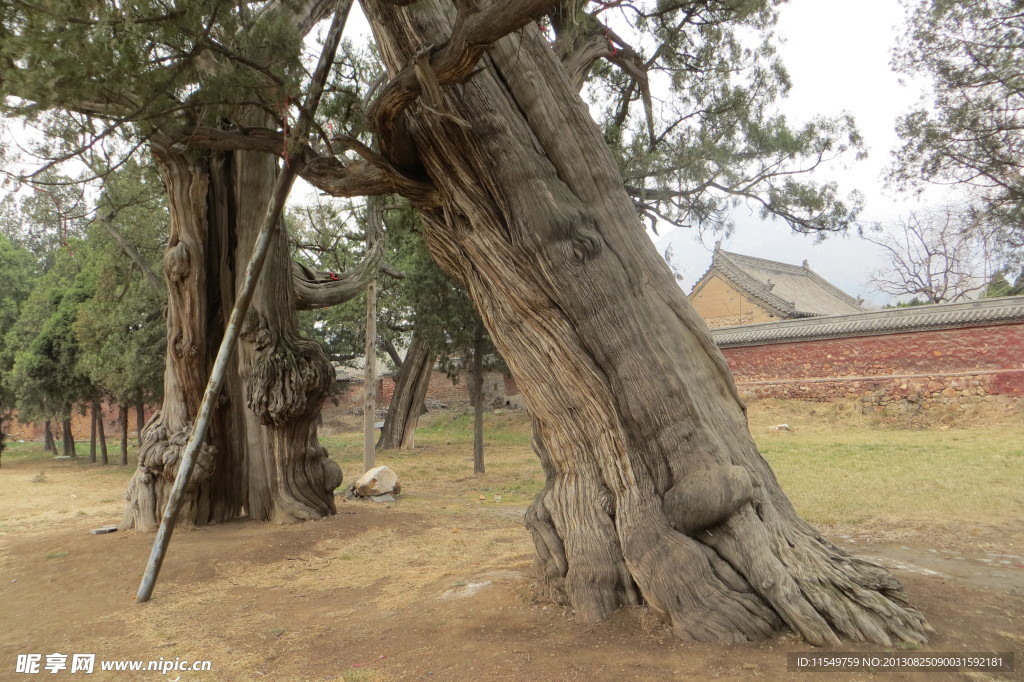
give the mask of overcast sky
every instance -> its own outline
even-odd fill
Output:
[[[796,125],[817,114],[833,115],[845,111],[852,113],[867,145],[869,157],[863,161],[824,168],[818,178],[838,181],[844,195],[855,188],[866,196],[862,218],[867,222],[888,220],[919,204],[916,200],[901,198],[887,189],[881,176],[898,141],[894,128],[896,117],[912,108],[922,95],[922,83],[902,84],[889,65],[892,47],[903,32],[905,10],[897,0],[862,0],[854,4],[837,0],[792,0],[780,7],[779,35],[785,41],[779,50],[794,85],[781,110]],[[799,265],[806,258],[815,271],[852,295],[865,297],[869,304],[879,305],[889,298],[873,291],[868,284],[869,275],[880,266],[880,249],[855,237],[832,236],[816,245],[814,237],[793,234],[783,223],[763,223],[753,208],[736,212],[736,233],[722,243],[726,250]],[[687,293],[709,266],[716,235],[705,235],[702,243],[695,230],[676,229],[653,239],[661,252],[671,244],[675,256],[672,263],[685,275],[681,284]]]

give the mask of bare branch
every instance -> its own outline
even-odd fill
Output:
[[[113,223],[116,213],[112,212],[97,216],[111,235],[118,243],[125,254],[140,271],[159,298],[166,303],[167,297],[166,286],[163,280],[153,271],[134,245],[116,227]]]

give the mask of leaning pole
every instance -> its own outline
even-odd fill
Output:
[[[194,427],[184,451],[179,469],[175,478],[136,598],[139,603],[148,601],[151,596],[171,538],[188,482],[195,464],[196,456],[204,441],[214,408],[224,383],[227,367],[243,321],[248,311],[274,233],[279,228],[284,205],[298,170],[299,157],[296,152],[288,153],[287,148],[298,150],[299,144],[284,147],[285,164],[274,186],[273,195],[245,272],[200,405]],[[309,93],[300,114],[294,133],[295,141],[306,140],[312,123],[312,113],[317,109],[353,0],[339,0],[319,61],[312,77]]]

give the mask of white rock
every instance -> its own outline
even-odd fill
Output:
[[[374,497],[400,491],[397,474],[384,465],[369,470],[360,477],[353,486],[356,495],[362,497]]]

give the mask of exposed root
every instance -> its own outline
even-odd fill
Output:
[[[765,522],[748,505],[725,524],[699,538],[736,568],[770,604],[792,630],[814,645],[837,645],[841,638],[890,645],[895,641],[920,643],[926,641],[924,616],[906,605],[902,585],[887,571],[866,561],[855,559],[825,540],[809,526],[798,519],[791,519],[789,524],[782,525],[780,516],[763,512]]]

